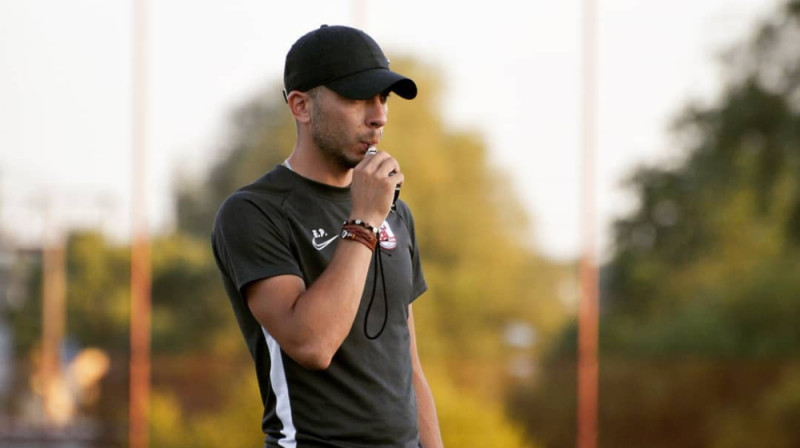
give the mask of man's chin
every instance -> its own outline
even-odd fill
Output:
[[[364,156],[352,156],[352,157],[342,154],[336,159],[337,163],[341,168],[349,170],[350,169],[354,169],[364,158]]]
[[[349,169],[353,169],[360,163],[364,160],[367,154],[365,150],[364,152],[359,152],[354,154],[350,154],[342,153],[341,158],[344,166]]]

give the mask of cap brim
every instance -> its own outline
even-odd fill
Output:
[[[324,84],[329,88],[335,92],[347,98],[356,99],[368,99],[386,91],[392,91],[401,97],[407,99],[412,99],[416,97],[417,93],[417,87],[413,80],[407,78],[388,69],[379,68],[364,71]]]

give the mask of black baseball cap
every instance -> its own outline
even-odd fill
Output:
[[[414,81],[390,70],[388,60],[378,45],[372,38],[362,31],[351,27],[322,25],[319,29],[309,32],[296,41],[286,56],[284,75],[285,96],[293,90],[307,91],[315,87],[322,85],[347,98],[356,99],[368,99],[383,92],[392,91],[406,99],[413,99],[417,94],[417,88]]]

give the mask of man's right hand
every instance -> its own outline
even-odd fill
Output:
[[[351,188],[352,204],[350,219],[359,219],[368,223],[379,228],[389,213],[394,197],[395,186],[403,183],[404,178],[397,160],[383,150],[373,154],[368,153],[360,163],[354,168]]]

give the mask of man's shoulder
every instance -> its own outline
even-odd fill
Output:
[[[286,176],[281,167],[278,166],[273,169],[251,183],[241,187],[229,195],[223,202],[221,208],[225,207],[226,205],[252,201],[265,202],[279,201],[293,189],[289,181],[290,177]]]
[[[248,184],[240,188],[230,196],[238,195],[243,196],[270,196],[279,195],[291,191],[292,187],[292,177],[289,171],[285,167],[278,165],[259,178]]]
[[[281,167],[277,167],[253,182],[238,189],[223,200],[219,207],[215,221],[215,228],[219,225],[220,221],[239,220],[256,212],[260,214],[267,213],[273,213],[280,209],[287,195],[292,191],[292,187],[285,177],[285,173],[281,173]]]

